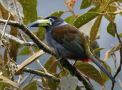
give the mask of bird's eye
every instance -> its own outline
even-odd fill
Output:
[[[52,18],[50,18],[48,19],[52,22],[56,21]]]

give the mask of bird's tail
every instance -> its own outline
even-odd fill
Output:
[[[108,77],[113,81],[111,82],[115,82],[115,79],[114,78],[108,70],[104,67],[103,66],[93,55],[91,57],[91,54],[89,58],[91,58],[92,62],[96,64]]]

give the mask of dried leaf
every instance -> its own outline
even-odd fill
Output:
[[[69,0],[65,2],[65,3],[69,10],[73,10],[75,4],[77,0]]]

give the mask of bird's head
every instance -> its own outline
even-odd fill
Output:
[[[50,16],[43,19],[40,19],[34,22],[29,26],[31,27],[55,27],[62,24],[64,21],[64,20],[58,17]]]

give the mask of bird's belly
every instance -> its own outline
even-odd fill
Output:
[[[71,59],[80,60],[86,58],[82,56],[84,55],[79,55],[74,52],[72,52],[64,48],[61,44],[56,42],[48,32],[45,36],[45,38],[49,46],[53,48],[58,55],[64,57],[62,58]]]
[[[61,45],[54,40],[53,40],[51,36],[47,35],[46,36],[46,40],[49,46],[53,48],[58,55],[64,57],[62,58],[73,59],[81,59],[81,57],[70,51],[66,49]],[[47,36],[48,36],[48,37],[47,38]]]

